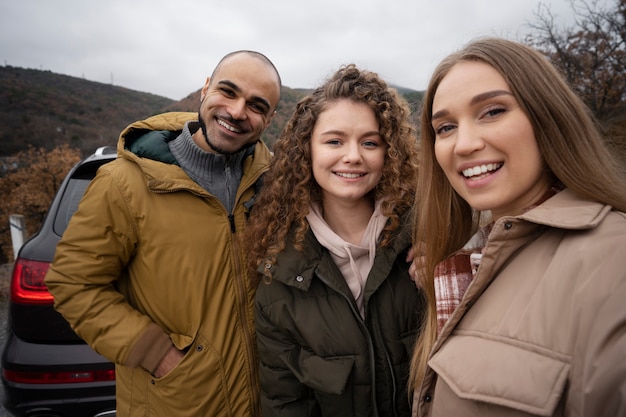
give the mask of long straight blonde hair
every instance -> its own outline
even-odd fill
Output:
[[[426,371],[430,352],[435,342],[437,334],[433,277],[436,265],[464,245],[478,228],[482,213],[475,211],[455,192],[436,160],[434,151],[435,133],[431,123],[433,99],[439,85],[451,69],[460,62],[469,61],[483,62],[493,67],[503,76],[520,106],[532,125],[537,143],[549,173],[582,198],[608,204],[620,211],[626,211],[626,184],[621,165],[608,149],[588,108],[569,86],[555,67],[539,52],[523,44],[499,38],[483,38],[472,41],[462,49],[448,56],[436,68],[425,93],[421,118],[421,154],[413,232],[414,242],[424,244],[424,265],[419,272],[419,280],[428,300],[428,313],[415,349],[411,366],[410,386],[414,389],[419,387]]]

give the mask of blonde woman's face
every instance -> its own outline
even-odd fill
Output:
[[[454,189],[476,210],[491,210],[495,219],[507,215],[516,215],[537,201],[550,186],[531,123],[517,102],[504,78],[490,65],[480,62],[462,62],[455,65],[441,82],[434,96],[432,115],[432,126],[435,132],[435,157]]]
[[[320,114],[312,133],[311,144],[312,167],[314,178],[321,188],[325,205],[331,201],[347,203],[361,200],[374,189],[381,179],[386,151],[386,145],[379,132],[379,124],[372,109],[364,103],[357,103],[347,99],[343,99],[332,103]]]

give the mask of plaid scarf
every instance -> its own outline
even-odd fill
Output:
[[[478,231],[462,249],[458,251],[452,256],[444,260],[437,265],[435,269],[434,285],[436,297],[437,324],[439,333],[443,327],[460,303],[466,291],[477,272],[482,256],[482,250],[486,244],[489,233],[494,224],[492,223]]]
[[[463,248],[437,265],[434,274],[434,286],[436,298],[437,325],[439,333],[447,321],[461,302],[466,291],[476,274],[480,265],[482,253],[494,224],[494,222],[482,228],[465,244]],[[562,183],[556,182],[536,203],[524,210],[526,212],[538,206],[565,188]]]

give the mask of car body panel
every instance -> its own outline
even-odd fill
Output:
[[[53,308],[52,304],[23,303],[16,297],[11,297],[8,310],[7,339],[2,355],[2,376],[5,408],[15,416],[52,416],[109,417],[115,415],[115,392],[114,365],[94,351],[77,336],[62,316]],[[53,259],[56,247],[87,186],[101,165],[115,159],[115,148],[108,147],[100,149],[74,166],[65,178],[51,204],[40,230],[23,244],[18,253],[16,265],[21,261],[36,261],[49,264]],[[82,376],[91,375],[106,375],[105,380],[94,381]],[[68,382],[75,376],[77,382]]]

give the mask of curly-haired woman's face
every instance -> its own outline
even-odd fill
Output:
[[[374,189],[381,179],[386,151],[386,145],[379,132],[379,125],[373,110],[365,104],[345,99],[331,103],[319,116],[312,133],[311,144],[312,169],[315,180],[320,186],[325,205],[331,201],[349,202],[364,199],[368,193]]]

